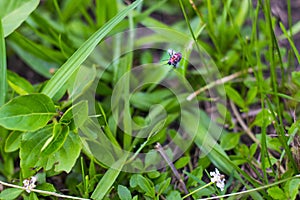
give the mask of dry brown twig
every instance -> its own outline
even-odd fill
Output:
[[[178,180],[183,188],[183,189],[186,195],[187,194],[189,193],[184,182],[181,177],[179,173],[169,158],[166,154],[160,143],[158,143],[155,145],[155,149],[160,153],[163,158],[167,163],[170,167],[175,176]]]
[[[189,101],[190,101],[198,95],[203,92],[209,89],[218,85],[221,85],[234,79],[242,75],[247,73],[251,73],[253,72],[253,68],[249,68],[248,70],[242,71],[237,72],[228,76],[222,78],[210,83],[194,92],[187,97],[186,99]]]

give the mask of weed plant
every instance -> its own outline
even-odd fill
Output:
[[[119,199],[123,200],[142,199],[299,199],[300,141],[299,128],[300,74],[297,68],[300,61],[299,50],[294,41],[299,28],[299,22],[292,25],[291,0],[287,0],[289,27],[285,26],[271,14],[272,0],[256,1],[246,0],[239,1],[151,0],[122,1],[118,0],[55,0],[51,1],[27,0],[0,0],[0,199]],[[275,35],[275,25],[280,27],[283,35]],[[280,46],[281,40],[288,40],[289,46]]]

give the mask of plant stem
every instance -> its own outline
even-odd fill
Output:
[[[31,189],[32,192],[36,192],[38,193],[45,194],[58,197],[63,198],[71,199],[82,200],[89,200],[89,199],[77,197],[65,195],[55,193],[55,192],[46,191],[35,189]],[[24,190],[25,190],[27,189],[21,186],[8,183],[1,181],[0,180],[0,184],[4,185],[9,187],[16,188]]]

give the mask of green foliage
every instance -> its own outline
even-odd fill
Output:
[[[45,126],[48,122],[56,113],[54,105],[52,101],[48,96],[41,94],[32,94],[16,97],[0,108],[0,125],[8,129],[11,129],[23,131],[33,131],[41,128]]]
[[[19,0],[9,1],[1,0],[0,3],[0,9],[1,7],[0,14],[1,12],[0,17],[4,31],[4,37],[8,36],[10,34],[17,28],[21,25],[21,23],[25,21],[29,15],[33,12],[38,5],[39,4],[39,0]]]
[[[7,187],[0,194],[0,199],[57,199],[62,187],[70,195],[61,198],[94,199],[182,199],[185,195],[196,199],[225,194],[238,198],[267,199],[298,199],[300,182],[299,175],[299,127],[300,75],[292,59],[299,60],[299,53],[292,37],[299,24],[288,28],[271,16],[272,1],[258,1],[256,6],[250,0],[236,1],[161,1],[154,2],[137,0],[128,5],[121,1],[113,0],[64,0],[60,1],[14,0],[10,1],[0,0],[0,99],[0,179]],[[23,186],[22,181],[33,176],[37,178],[36,189],[54,193],[32,192],[28,193],[7,183]],[[218,184],[210,183],[210,172],[217,168],[225,177],[225,188],[221,191]],[[182,53],[182,58],[177,67],[169,66],[167,48]],[[279,46],[278,40],[286,37],[291,49]],[[283,35],[275,37],[275,24],[280,25]],[[252,192],[239,194],[243,188]],[[40,78],[30,78],[31,73]],[[21,69],[15,67],[22,63]]]
[[[11,200],[16,199],[23,191],[22,189],[12,188],[8,188],[10,189],[3,190],[0,194],[0,199],[4,199]]]
[[[118,194],[120,199],[123,200],[131,200],[132,198],[132,196],[128,188],[122,185],[118,185]]]

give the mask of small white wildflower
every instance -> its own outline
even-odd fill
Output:
[[[173,55],[175,51],[171,49],[168,49],[167,51],[169,55]]]
[[[26,192],[30,193],[32,189],[36,187],[35,182],[36,184],[37,178],[34,176],[33,176],[29,179],[25,179],[23,182],[23,186],[26,190]]]
[[[223,191],[225,186],[225,176],[219,173],[219,171],[216,167],[215,169],[215,172],[210,172],[211,180],[211,182],[216,183],[216,185],[219,189],[220,188],[221,191]]]

